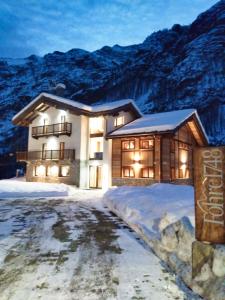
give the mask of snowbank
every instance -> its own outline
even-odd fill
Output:
[[[155,184],[147,187],[129,187],[125,186],[117,188],[113,188],[106,193],[104,197],[108,207],[119,215],[129,223],[135,224],[139,224],[142,226],[147,228],[151,233],[156,234],[170,224],[180,219],[184,216],[188,217],[194,226],[194,191],[192,186],[186,186],[167,184]]]
[[[199,276],[192,278],[192,244],[195,240],[194,229],[194,192],[193,187],[168,184],[156,184],[146,187],[125,187],[113,188],[104,195],[104,201],[111,211],[120,217],[148,243],[158,257],[165,261],[170,268],[183,279],[184,282],[197,293],[209,300],[225,300],[225,284],[224,280],[225,268],[225,255],[220,255],[225,253],[225,247],[217,245],[212,247],[211,252],[212,254],[199,271]],[[217,266],[220,266],[219,272]]]
[[[0,180],[0,199],[8,198],[12,198],[39,197],[53,197],[70,196],[74,194],[75,188],[72,187],[64,184],[48,183],[30,182],[26,182],[22,180],[14,179],[10,179],[8,180]]]

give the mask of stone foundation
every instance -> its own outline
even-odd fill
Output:
[[[125,186],[123,185],[130,186],[145,186],[150,185],[156,183],[157,183],[157,181],[153,179],[145,178],[112,178],[112,186]]]
[[[80,175],[80,161],[78,160],[72,161],[74,162],[68,161],[57,162],[51,161],[47,161],[43,160],[45,161],[32,161],[28,163],[27,162],[26,181],[31,182],[36,182],[57,183],[63,183],[71,185],[75,185],[79,187]],[[70,175],[66,177],[46,176],[42,176],[42,177],[34,175],[34,170],[35,166],[40,166],[38,165],[42,165],[46,167],[49,166],[58,166],[69,165],[70,167]]]
[[[193,185],[193,180],[191,179],[178,179],[171,182],[172,181],[159,181],[154,179],[148,178],[112,178],[112,186],[145,186],[160,182],[165,183],[170,183],[184,185]]]

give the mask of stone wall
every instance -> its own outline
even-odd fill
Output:
[[[28,163],[27,162],[26,180],[29,182],[37,182],[58,183],[63,183],[71,185],[75,185],[79,187],[80,171],[80,160],[76,160],[72,162],[70,161],[55,162],[53,161],[47,161],[43,160],[45,161],[32,161]],[[54,166],[54,165],[58,166],[69,165],[70,167],[70,176],[66,177],[62,177],[44,176],[42,177],[34,176],[34,167],[40,165],[44,165],[45,167],[50,166]]]
[[[145,233],[142,227],[130,225],[134,230],[141,235],[144,240],[149,244],[157,256],[165,262],[185,283],[188,286],[195,292],[207,300],[225,300],[225,245],[208,245],[195,241],[194,229],[187,217],[183,217],[182,219],[168,226],[162,230],[158,238],[149,238]],[[195,252],[198,258],[193,265],[193,273],[192,270],[192,264],[194,261],[192,255],[192,247],[195,248]],[[160,223],[164,223],[163,219],[161,219]]]
[[[112,178],[112,186],[125,186],[123,185],[130,186],[145,186],[150,185],[156,183],[157,183],[157,181],[153,179],[145,178]]]
[[[174,182],[168,181],[159,181],[154,179],[148,178],[122,178],[117,177],[119,178],[112,178],[112,186],[125,186],[123,185],[132,186],[145,186],[160,182],[167,183],[171,183],[178,184],[183,185],[181,184],[188,185],[193,185],[193,180],[191,179],[179,179],[172,181]]]

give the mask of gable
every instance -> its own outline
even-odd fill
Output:
[[[137,118],[141,116],[141,113],[132,100],[126,99],[128,100],[121,100],[109,103],[106,105],[95,105],[91,106],[71,100],[45,93],[42,93],[37,97],[29,104],[17,114],[16,114],[12,120],[13,124],[18,125],[27,126],[37,117],[39,113],[43,113],[51,106],[52,106],[58,109],[67,110],[73,114],[80,115],[84,115],[92,117],[103,115],[107,115],[111,114],[112,115],[116,114],[121,111],[128,111],[132,112],[135,116]]]

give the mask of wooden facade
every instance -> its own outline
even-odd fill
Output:
[[[193,152],[197,143],[196,139],[188,123],[187,122],[174,132],[161,133],[152,135],[142,134],[132,136],[113,138],[112,145],[112,185],[148,185],[157,182],[168,182],[193,184]]]

